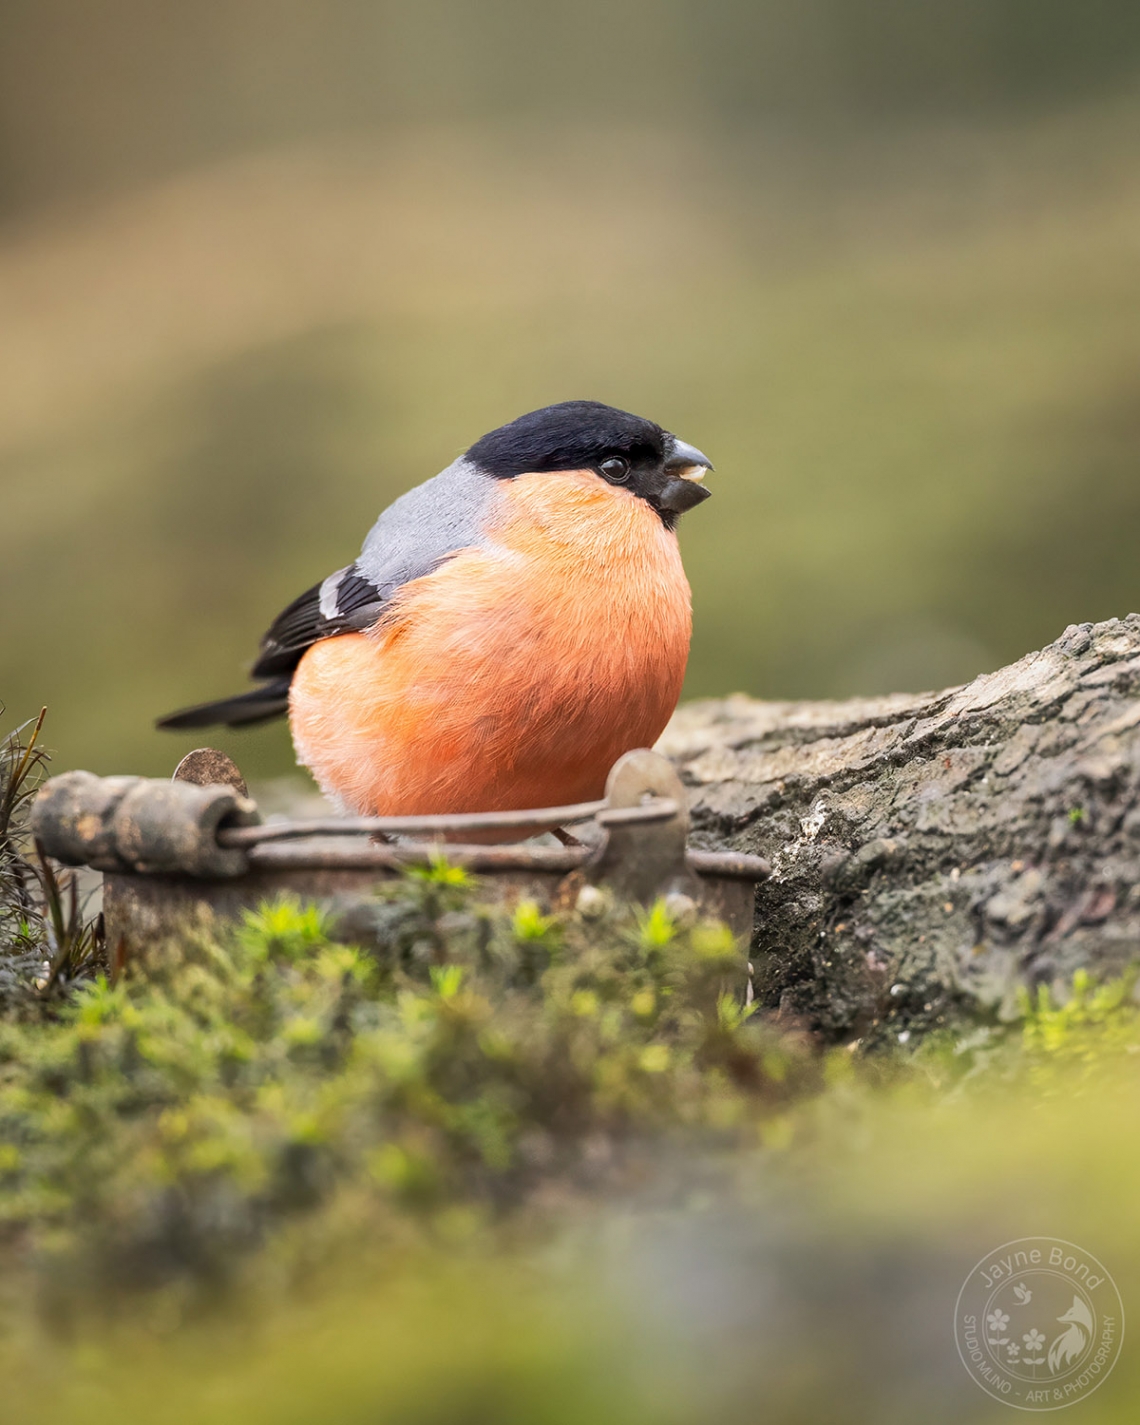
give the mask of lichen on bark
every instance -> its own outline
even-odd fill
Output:
[[[1140,958],[1140,614],[1101,623],[1074,625],[1048,647],[957,689],[835,702],[770,703],[738,696],[689,704],[678,712],[659,746],[677,762],[692,796],[695,841],[760,853],[772,861],[773,877],[758,890],[752,955],[758,999],[835,1040],[909,1038],[967,1016],[1013,1016],[1020,991],[1045,983],[1062,999],[1077,969],[1108,977]]]

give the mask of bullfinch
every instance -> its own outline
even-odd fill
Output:
[[[395,500],[379,517],[356,560],[301,595],[280,614],[263,639],[251,676],[262,683],[251,692],[173,713],[157,725],[172,729],[250,725],[288,713],[297,756],[327,795],[351,813],[392,816],[561,806],[602,796],[609,767],[624,751],[654,743],[678,702],[691,640],[691,597],[674,530],[679,516],[708,497],[702,480],[711,463],[700,451],[648,420],[593,401],[569,401],[531,412],[484,436],[444,471]]]

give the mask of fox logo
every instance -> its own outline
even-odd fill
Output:
[[[1074,1295],[1072,1307],[1057,1319],[1059,1323],[1067,1324],[1067,1329],[1054,1340],[1049,1349],[1047,1361],[1050,1372],[1055,1374],[1079,1358],[1084,1351],[1093,1332],[1093,1320],[1088,1307],[1080,1297]]]

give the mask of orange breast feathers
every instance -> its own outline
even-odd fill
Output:
[[[583,472],[523,475],[504,482],[487,518],[487,545],[461,551],[435,572],[404,585],[372,630],[318,641],[303,656],[291,686],[290,717],[296,752],[325,792],[356,813],[382,815],[513,809],[570,803],[602,796],[608,769],[622,752],[655,742],[678,701],[689,649],[692,605],[676,539],[644,500]]]

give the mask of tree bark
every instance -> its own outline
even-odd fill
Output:
[[[772,863],[772,878],[758,889],[752,958],[758,1000],[834,1040],[907,1040],[968,1015],[1014,1016],[1020,990],[1046,984],[1064,998],[1078,968],[1106,978],[1140,960],[1140,614],[1120,620],[1071,626],[1054,644],[1002,670],[946,692],[827,702],[766,703],[739,696],[687,705],[678,712],[660,745],[677,763],[693,798],[694,842],[764,854]]]

